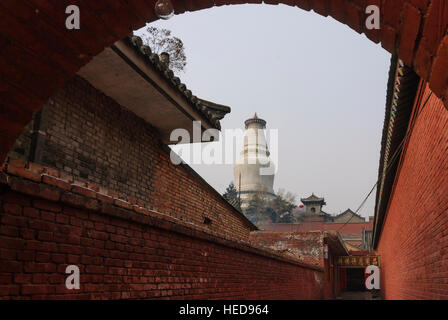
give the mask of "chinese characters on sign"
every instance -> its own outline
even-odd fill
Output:
[[[337,265],[343,267],[366,267],[370,265],[380,266],[380,260],[379,256],[339,256],[337,260]]]

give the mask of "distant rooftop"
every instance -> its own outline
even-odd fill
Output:
[[[301,202],[305,204],[308,203],[323,203],[324,206],[326,204],[324,198],[322,198],[318,197],[313,193],[312,195],[307,198],[301,198]]]

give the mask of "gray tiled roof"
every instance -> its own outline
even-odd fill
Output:
[[[145,45],[140,37],[132,35],[124,39],[135,48],[138,53],[145,57],[146,61],[166,79],[171,86],[182,94],[192,107],[194,108],[206,118],[214,128],[221,129],[220,120],[228,113],[232,110],[227,106],[221,105],[199,98],[192,94],[191,90],[188,89],[184,83],[182,83],[179,77],[175,76],[173,71],[163,63],[161,61],[159,55],[152,52],[149,46]]]
[[[313,194],[307,198],[301,198],[301,201],[304,202],[323,202],[324,200],[324,198],[322,198],[318,197]]]
[[[353,211],[350,208],[341,213],[335,216],[335,218],[340,217],[347,214],[351,214],[362,219],[366,219],[364,218],[358,214]]]
[[[386,100],[385,116],[381,146],[375,209],[375,213],[373,235],[373,248],[377,247],[385,217],[397,172],[400,156],[402,151],[401,147],[406,135],[412,115],[413,105],[417,94],[420,78],[411,68],[406,66],[396,55],[391,56],[391,64],[389,72],[389,77]]]

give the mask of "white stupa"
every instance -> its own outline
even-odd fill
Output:
[[[270,155],[267,144],[264,130],[266,127],[266,121],[259,118],[255,112],[254,117],[245,121],[245,126],[246,130],[244,138],[244,145],[239,158],[234,167],[234,183],[241,200],[241,208],[247,208],[251,196],[257,193],[268,198],[275,196],[273,188],[274,178],[274,165],[270,159]]]

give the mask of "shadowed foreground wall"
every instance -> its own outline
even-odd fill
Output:
[[[433,94],[416,121],[410,140],[403,153],[401,161],[401,166],[398,170],[378,248],[378,253],[381,257],[381,283],[383,293],[387,299],[448,299],[448,116],[448,112],[441,101]],[[424,93],[416,107],[420,110],[430,91],[427,87],[423,87]]]
[[[68,183],[60,182],[60,188],[0,172],[0,184],[2,192],[0,196],[0,299],[70,299],[164,298],[177,299],[317,299],[324,298],[323,273],[320,268],[308,266],[266,250],[257,249],[237,240],[224,239],[169,220],[134,206],[134,210],[127,208],[129,204],[113,205],[114,201],[77,186],[68,189]],[[71,291],[65,288],[65,268],[71,264],[79,266],[81,273],[81,290]],[[30,172],[29,177],[35,178]]]
[[[249,233],[256,228],[239,212],[187,165],[171,164],[169,150],[161,141],[157,130],[78,77],[74,77],[67,85],[51,98],[22,135],[0,171],[0,299],[17,298],[45,299],[50,298],[105,299],[130,298],[211,299],[318,299],[326,297],[322,268],[309,265],[271,250],[250,245]],[[81,290],[72,292],[65,287],[66,267],[73,264],[79,266],[81,274]]]
[[[185,221],[200,225],[206,218],[212,221],[206,226],[211,230],[224,232],[243,238],[248,237],[250,231],[255,228],[245,217],[232,206],[211,186],[187,165],[174,165],[170,159],[170,149],[161,142],[158,130],[95,88],[82,78],[77,76],[72,79],[48,101],[43,109],[37,114],[17,141],[10,156],[60,170],[62,176],[70,176],[72,180],[88,182],[90,188],[106,189],[108,193]],[[148,101],[148,109],[152,106],[153,101]]]

